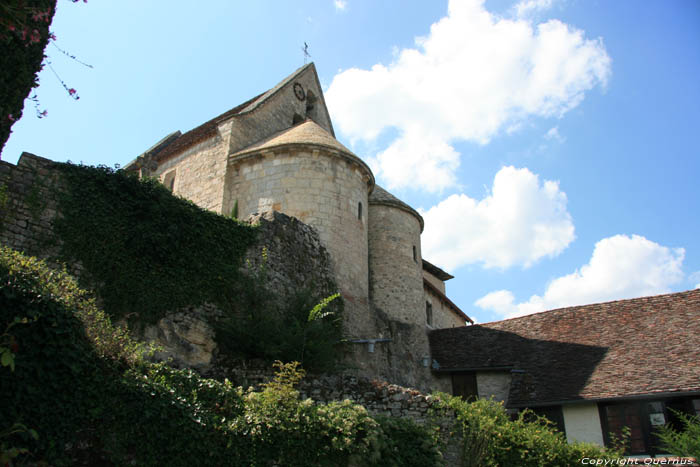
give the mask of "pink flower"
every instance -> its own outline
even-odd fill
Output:
[[[14,122],[16,120],[12,114],[8,114],[8,118],[9,120]]]
[[[56,41],[57,38],[56,37],[54,33],[50,33],[49,36],[50,39],[54,41]]]
[[[70,96],[74,96],[75,95],[77,91],[73,88],[70,88],[68,91]]]

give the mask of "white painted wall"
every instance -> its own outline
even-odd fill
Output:
[[[576,441],[580,441],[598,444],[602,446],[604,443],[598,407],[596,403],[582,403],[584,404],[563,405],[562,408],[567,439],[570,443]]]

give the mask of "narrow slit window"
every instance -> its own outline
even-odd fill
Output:
[[[172,170],[165,175],[163,183],[166,188],[172,192],[174,191],[174,187],[176,175],[176,170]]]
[[[363,210],[363,206],[361,202],[358,202],[358,219],[361,220],[362,220]]]
[[[431,303],[426,301],[426,321],[427,325],[432,326],[433,326],[433,314],[432,305]]]
[[[417,262],[417,249],[415,245],[413,247],[412,253],[413,251],[413,258],[414,262]]]

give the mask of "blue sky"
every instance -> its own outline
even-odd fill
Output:
[[[700,156],[697,141],[700,118],[700,2],[692,0],[652,1],[541,0],[505,1],[396,1],[324,0],[289,2],[173,1],[73,2],[61,0],[52,27],[59,46],[95,67],[90,70],[64,57],[52,44],[46,49],[55,70],[81,97],[72,101],[49,69],[42,72],[37,95],[47,118],[37,119],[30,101],[2,153],[2,159],[14,163],[23,150],[56,160],[110,165],[127,163],[172,130],[188,130],[271,87],[304,63],[301,47],[307,41],[323,87],[338,139],[370,163],[381,185],[424,213],[423,256],[457,276],[447,283],[449,296],[469,315],[483,322],[564,306],[691,289],[700,286],[700,222],[694,207],[699,199]]]

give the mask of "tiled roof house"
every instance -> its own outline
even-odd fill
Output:
[[[602,444],[610,442],[610,432],[619,434],[623,425],[631,428],[631,453],[655,453],[654,426],[674,420],[673,409],[700,415],[700,289],[685,292],[565,308],[480,325],[432,331],[429,335],[436,373],[451,374],[454,390],[466,396],[493,397],[503,400],[508,409],[530,408],[550,418],[566,432],[568,438]]]

